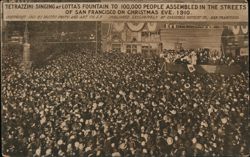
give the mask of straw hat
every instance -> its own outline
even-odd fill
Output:
[[[97,157],[98,156],[102,153],[101,152],[99,149],[96,153]]]
[[[204,135],[202,134],[204,133],[200,132],[197,134],[202,137]]]
[[[144,148],[143,150],[143,154],[144,152],[145,154],[148,153],[147,149]]]
[[[112,152],[112,157],[121,157],[121,154],[118,152],[114,152],[113,154]]]
[[[41,135],[40,136],[41,139],[45,138],[45,135],[43,134]]]
[[[79,149],[82,150],[83,150],[84,146],[83,144],[79,144]]]
[[[202,150],[203,148],[202,144],[198,143],[197,142],[195,146],[198,150]]]
[[[172,111],[169,112],[173,114],[175,115],[176,114],[176,110],[172,110]]]
[[[70,139],[75,139],[75,137],[76,136],[72,135],[71,134]]]
[[[167,143],[168,145],[172,145],[173,143],[173,138],[172,137],[168,137],[167,139]]]
[[[144,146],[145,146],[146,142],[145,144],[145,141],[142,141],[141,145]]]
[[[58,140],[57,144],[60,145],[64,144],[62,143],[64,142],[60,139],[61,140]]]
[[[182,130],[180,129],[177,130],[178,134],[182,135],[180,134],[182,134]]]
[[[47,149],[46,152],[46,156],[47,156],[51,155],[52,151],[51,149]]]
[[[99,102],[98,106],[100,107],[104,105],[104,103],[103,102]]]
[[[184,86],[186,89],[190,88],[192,86],[188,83],[185,83]]]
[[[80,143],[79,142],[75,142],[74,145],[76,148],[79,148]]]
[[[67,146],[67,149],[71,149],[72,148],[72,144],[70,142]]]
[[[227,118],[225,117],[220,119],[222,120],[220,121],[224,124],[227,123]]]
[[[127,144],[123,143],[119,145],[119,148],[123,150],[126,149],[126,145]]]
[[[214,143],[211,145],[215,148],[217,148],[217,144],[215,143]]]
[[[37,149],[36,150],[35,154],[39,156],[41,155],[41,147],[40,147]]]
[[[43,117],[40,121],[40,123],[41,125],[45,123],[46,121],[46,117]]]
[[[90,148],[92,147],[86,147],[85,150],[85,152],[87,152],[93,149]]]
[[[194,145],[197,141],[197,139],[195,138],[194,139],[193,137],[192,142]]]
[[[193,106],[194,108],[198,107],[198,104],[196,103],[195,102]]]
[[[243,117],[244,115],[244,113],[240,113],[240,116]]]
[[[175,138],[175,141],[178,141],[178,136],[175,136],[174,140]]]
[[[59,156],[64,156],[64,152],[61,150],[59,150],[58,153]]]

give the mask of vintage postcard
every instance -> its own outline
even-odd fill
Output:
[[[143,157],[245,157],[250,155],[249,61],[248,1],[243,0],[86,0],[4,0],[1,3],[1,144],[2,156],[9,157]]]

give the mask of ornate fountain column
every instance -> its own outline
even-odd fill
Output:
[[[31,68],[30,52],[29,36],[28,28],[28,24],[26,21],[25,26],[24,37],[23,52],[23,58],[22,62],[21,67],[25,72],[29,72]]]

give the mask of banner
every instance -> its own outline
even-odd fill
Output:
[[[248,48],[241,48],[240,51],[240,56],[248,56],[249,55]]]
[[[244,34],[247,34],[248,32],[248,26],[241,26],[241,29]]]
[[[232,26],[232,32],[235,34],[233,35],[238,35],[240,31],[240,26]]]
[[[148,22],[150,23],[147,23],[148,30],[149,32],[153,32],[157,31],[157,23],[155,22],[151,23],[153,22]]]
[[[125,23],[121,22],[117,23],[119,22],[114,22],[113,25],[114,29],[118,32],[124,31],[123,30],[125,26]]]
[[[144,22],[138,23],[134,23],[131,22],[127,23],[128,28],[132,31],[137,32],[143,29],[145,24]]]
[[[3,3],[3,17],[4,21],[113,21],[134,21],[138,22],[161,21],[182,21],[217,22],[248,22],[248,8],[247,3],[107,3],[103,2],[101,3]]]

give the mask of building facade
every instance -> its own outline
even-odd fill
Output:
[[[104,51],[115,51],[125,53],[158,53],[162,51],[162,45],[160,37],[160,31],[159,27],[157,23],[152,23],[142,22],[138,23],[126,22],[113,22],[111,23],[103,23],[103,30],[102,38],[103,36],[102,43],[102,47]]]

